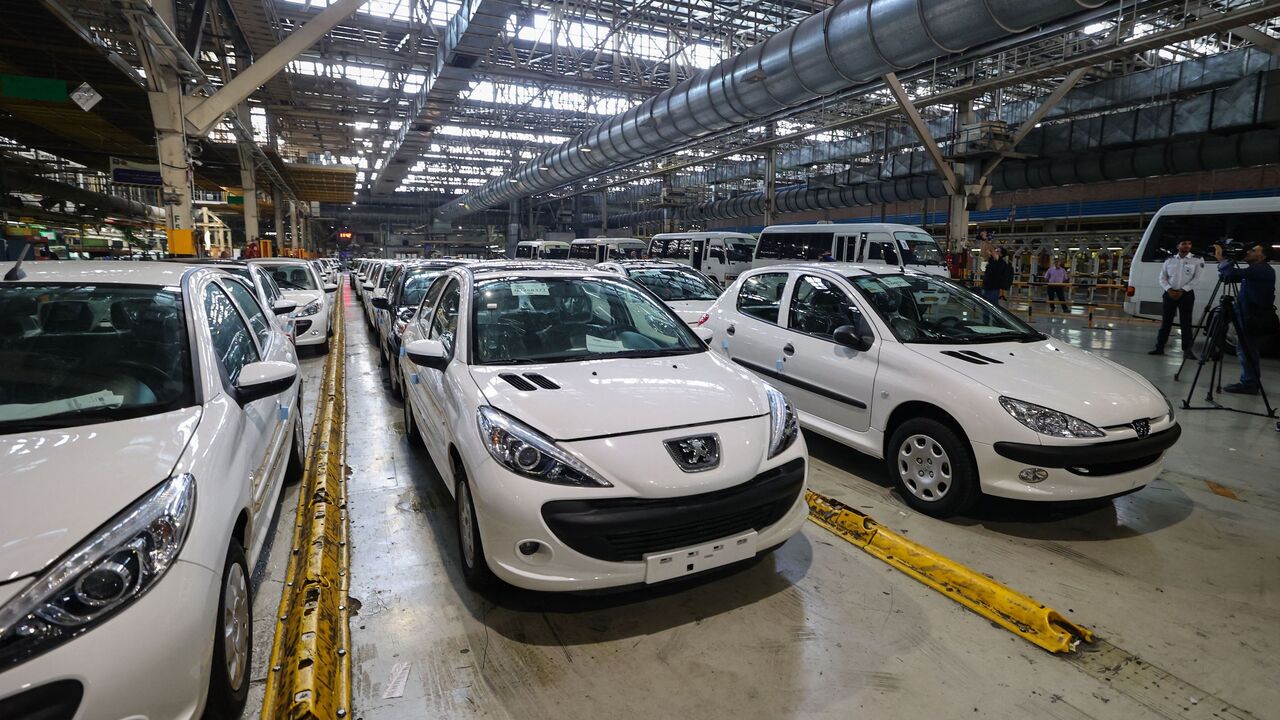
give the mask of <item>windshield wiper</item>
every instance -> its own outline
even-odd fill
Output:
[[[127,409],[123,417],[119,417],[121,408],[93,407],[30,418],[17,419],[0,423],[0,434],[45,430],[99,422],[104,422],[129,418]]]

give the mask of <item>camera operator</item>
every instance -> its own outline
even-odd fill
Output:
[[[1224,259],[1224,244],[1215,244],[1214,250],[1221,279],[1226,282],[1240,282],[1240,289],[1236,304],[1236,312],[1245,335],[1237,344],[1237,352],[1242,370],[1240,382],[1222,388],[1225,392],[1250,395],[1258,395],[1260,384],[1260,347],[1264,337],[1276,332],[1275,297],[1275,271],[1267,261],[1266,249],[1260,242],[1248,248],[1244,256],[1247,266],[1242,268],[1236,266],[1235,260]]]
[[[1182,239],[1177,246],[1177,254],[1165,259],[1159,277],[1159,282],[1164,291],[1162,299],[1162,321],[1157,337],[1156,348],[1148,353],[1152,355],[1162,355],[1173,325],[1175,310],[1180,321],[1181,345],[1184,357],[1194,358],[1193,348],[1192,317],[1194,309],[1194,284],[1203,272],[1204,261],[1191,255],[1192,243],[1190,239]]]

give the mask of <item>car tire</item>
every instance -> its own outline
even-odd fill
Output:
[[[219,599],[215,627],[214,646],[204,718],[208,720],[233,720],[240,717],[246,705],[250,682],[250,667],[252,663],[252,600],[249,594],[249,572],[244,552],[238,541],[232,539],[226,558],[219,588]]]
[[[403,403],[404,423],[406,438],[410,446],[415,447],[422,447],[425,445],[422,437],[414,419],[410,398],[406,397]]]
[[[285,483],[294,484],[302,480],[305,470],[305,433],[303,428],[302,405],[302,399],[299,395],[294,424],[288,463],[285,474]]]
[[[913,418],[901,424],[893,433],[886,449],[886,465],[892,479],[904,501],[916,511],[935,517],[947,517],[967,512],[981,495],[976,465],[967,443],[953,427],[930,418]]]
[[[489,567],[484,553],[482,540],[468,482],[463,472],[457,468],[455,493],[459,556],[460,564],[467,585],[474,590],[485,590],[495,585],[496,579]]]

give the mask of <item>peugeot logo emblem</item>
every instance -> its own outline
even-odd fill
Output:
[[[1150,432],[1150,422],[1146,419],[1138,419],[1132,422],[1132,426],[1136,433],[1138,438],[1144,438],[1148,436]]]
[[[714,434],[708,434],[681,438],[665,441],[664,444],[668,452],[682,471],[690,473],[706,471],[718,467],[720,459],[720,449],[718,436]]]

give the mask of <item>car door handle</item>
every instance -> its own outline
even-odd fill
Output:
[[[795,349],[792,344],[789,343],[784,346],[782,351],[785,355],[790,356],[794,355]]]
[[[735,331],[735,326],[731,325],[727,327],[726,332],[729,335],[734,335]]]

